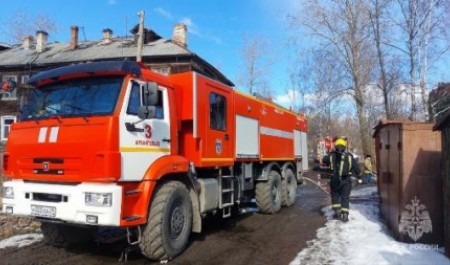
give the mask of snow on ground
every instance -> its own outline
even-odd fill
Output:
[[[27,246],[40,241],[44,238],[42,234],[32,233],[34,234],[27,234],[14,236],[0,241],[0,249],[2,249],[10,247],[22,247]]]
[[[376,187],[366,187],[361,189],[352,191],[351,198],[350,214],[349,217],[350,221],[347,223],[332,219],[333,212],[329,206],[322,209],[328,220],[325,227],[318,229],[317,234],[317,238],[307,243],[308,247],[300,252],[290,265],[305,264],[319,265],[326,264],[338,264],[357,265],[361,264],[374,265],[386,265],[390,264],[407,265],[417,264],[418,265],[430,264],[441,265],[450,265],[450,260],[443,254],[443,250],[434,245],[414,244],[407,244],[395,241],[391,236],[379,217],[377,200],[372,201],[368,198],[376,198]],[[366,200],[357,201],[362,198]]]

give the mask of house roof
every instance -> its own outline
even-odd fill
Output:
[[[0,51],[0,68],[16,68],[23,69],[23,67],[31,65],[40,66],[60,64],[67,64],[79,62],[111,60],[118,60],[126,58],[136,58],[137,49],[133,38],[112,38],[108,44],[104,40],[81,42],[76,49],[71,49],[69,43],[49,43],[43,52],[38,53],[32,44],[27,50],[21,45],[17,45],[7,50]],[[169,40],[161,38],[143,45],[142,57],[146,63],[151,63],[153,58],[176,58],[175,62],[179,58],[183,58],[198,62],[209,72],[214,74],[222,82],[230,86],[235,86],[232,82],[226,78],[223,74],[210,64],[200,57],[186,48],[178,45]]]

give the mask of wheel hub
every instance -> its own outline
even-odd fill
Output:
[[[185,217],[181,207],[176,207],[173,211],[171,219],[171,234],[172,238],[174,238],[178,237],[181,233],[183,229],[185,221]]]

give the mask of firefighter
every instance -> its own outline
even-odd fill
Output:
[[[342,220],[344,222],[348,222],[349,206],[349,199],[352,186],[351,177],[353,172],[358,179],[361,179],[359,166],[351,153],[346,151],[347,141],[344,137],[336,138],[334,143],[335,149],[331,152],[330,159],[330,168],[332,172],[332,175],[330,179],[330,189],[332,204],[332,208],[334,212],[333,218]]]
[[[367,184],[371,184],[372,182],[372,164],[371,155],[366,155],[364,162],[364,183]]]

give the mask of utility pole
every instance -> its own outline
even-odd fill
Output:
[[[145,13],[144,11],[140,11],[137,15],[138,15],[139,19],[138,39],[137,46],[137,54],[136,61],[141,63],[142,59],[143,39],[144,23],[144,19]]]

